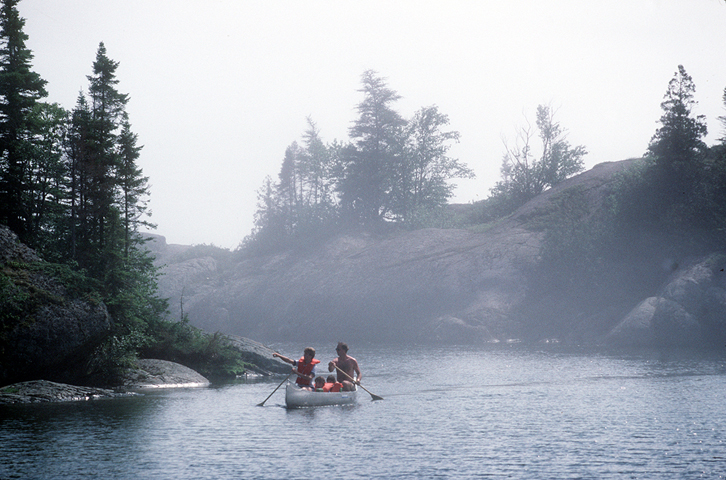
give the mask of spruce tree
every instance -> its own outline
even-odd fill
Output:
[[[397,164],[401,159],[403,148],[402,130],[406,122],[392,106],[400,97],[398,93],[388,87],[384,79],[375,72],[370,70],[365,72],[362,77],[364,99],[358,106],[359,117],[350,129],[351,146],[343,151],[344,173],[338,184],[343,211],[357,221],[368,225],[391,217],[393,205],[393,191]]]
[[[33,245],[35,241],[31,236],[33,215],[31,198],[34,187],[32,183],[30,163],[32,154],[31,141],[37,129],[32,112],[38,100],[48,95],[45,88],[47,82],[31,69],[32,52],[24,45],[28,37],[23,31],[25,20],[20,17],[16,6],[19,0],[3,0],[0,10],[0,201],[0,223],[5,224],[18,234],[21,240]]]
[[[116,174],[120,161],[116,145],[122,122],[125,116],[125,106],[128,100],[128,95],[119,93],[116,87],[118,81],[115,74],[118,64],[107,56],[105,45],[101,42],[97,51],[96,59],[93,65],[93,75],[88,76],[89,84],[88,95],[90,99],[91,117],[87,160],[90,174],[88,189],[91,211],[90,231],[93,252],[92,263],[87,267],[96,269],[99,274],[108,267],[104,265],[113,260],[116,253],[119,232],[116,228],[120,227],[120,212],[115,203],[115,196],[117,192]]]
[[[661,126],[650,141],[647,152],[654,157],[657,180],[665,194],[664,198],[680,200],[683,195],[687,195],[694,182],[707,148],[702,139],[708,133],[704,115],[693,116],[693,109],[697,103],[694,98],[695,86],[691,76],[687,74],[683,66],[679,65],[678,70],[669,84],[661,106],[664,112],[660,119]]]
[[[88,99],[81,94],[71,117],[66,145],[69,171],[69,203],[71,207],[71,224],[68,232],[74,260],[101,284],[103,298],[119,327],[126,330],[134,325],[147,325],[157,320],[166,308],[166,301],[158,298],[156,284],[157,270],[149,253],[143,246],[146,240],[139,230],[143,227],[155,228],[147,219],[148,182],[137,162],[142,148],[138,144],[138,137],[132,130],[125,108],[129,95],[120,93],[116,87],[118,83],[115,73],[119,63],[108,58],[105,46],[101,42],[93,66],[93,74],[89,76]]]

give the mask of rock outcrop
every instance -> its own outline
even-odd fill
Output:
[[[44,380],[35,380],[31,381],[21,382],[0,388],[0,405],[28,403],[62,402],[75,401],[83,401],[107,398],[114,398],[127,395],[127,394],[108,389],[76,386]]]
[[[247,373],[253,373],[265,376],[280,374],[288,374],[290,371],[290,365],[271,355],[276,352],[269,347],[253,340],[235,335],[226,335],[232,345],[241,352],[242,360],[249,365]]]
[[[726,327],[726,255],[712,255],[705,258],[698,259],[675,272],[657,296],[647,298],[634,308],[607,336],[607,341],[613,344],[642,347],[671,346],[676,347],[722,347]]]
[[[187,258],[183,267],[168,264],[166,285],[174,285],[173,291],[161,289],[163,294],[178,300],[181,290],[195,293],[184,297],[184,309],[193,324],[204,329],[269,341],[327,342],[341,339],[351,342],[483,343],[522,338],[533,325],[522,324],[523,308],[529,316],[538,315],[537,304],[528,303],[528,274],[538,263],[548,217],[564,199],[577,197],[583,204],[581,221],[604,213],[604,201],[613,190],[618,175],[637,160],[603,163],[558,185],[529,202],[511,216],[486,229],[428,229],[384,235],[340,235],[317,247],[254,258],[236,257],[235,261],[223,266],[201,258],[194,265]],[[632,295],[607,299],[615,290],[602,289],[600,303],[616,305],[579,319],[577,312],[568,312],[574,319],[549,330],[567,341],[606,341],[626,343],[642,335],[636,344],[662,344],[675,335],[683,345],[697,343],[708,330],[723,324],[719,289],[691,288],[691,280],[672,284],[658,301]],[[658,284],[668,273],[642,269],[646,284]],[[554,293],[539,310],[551,309],[560,302]],[[629,309],[634,309],[624,321],[621,315]],[[639,284],[638,279],[628,278],[628,282]],[[617,285],[617,276],[607,280]],[[558,315],[550,312],[549,321]]]
[[[124,374],[123,387],[130,389],[165,388],[179,388],[202,387],[209,386],[210,381],[194,370],[177,363],[163,360],[147,359],[141,359],[137,361],[137,368],[131,369]]]
[[[52,379],[67,372],[96,345],[100,338],[110,329],[111,321],[104,303],[71,292],[53,275],[43,268],[45,264],[32,250],[18,242],[17,236],[5,227],[0,226],[0,328],[0,385],[28,378],[43,378]]]
[[[97,388],[72,385],[44,380],[36,380],[16,383],[0,388],[0,405],[12,404],[81,401],[114,398],[131,395],[148,389],[171,388],[195,388],[209,386],[210,382],[196,371],[176,363],[162,360],[146,359],[137,360],[137,367],[127,370],[123,377],[122,385],[115,389]]]

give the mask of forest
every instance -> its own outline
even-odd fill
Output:
[[[71,110],[45,102],[47,82],[32,70],[32,52],[25,46],[24,21],[17,12],[17,0],[3,0],[0,17],[0,221],[48,262],[44,268],[79,285],[84,294],[106,304],[115,324],[111,332],[93,353],[89,367],[110,374],[142,354],[179,361],[210,375],[235,375],[245,367],[219,336],[206,334],[189,325],[187,320],[167,319],[167,300],[157,296],[158,269],[144,244],[148,239],[140,232],[154,227],[147,210],[150,186],[139,165],[142,149],[126,109],[129,95],[118,90],[117,64],[101,41],[88,76],[88,84]],[[475,175],[465,163],[448,156],[451,144],[459,141],[459,133],[449,129],[449,118],[434,105],[420,108],[409,120],[394,109],[399,96],[376,71],[362,73],[360,91],[363,96],[346,142],[325,143],[311,118],[300,142],[294,141],[285,149],[278,179],[267,178],[259,191],[253,230],[234,254],[255,255],[317,243],[340,232],[386,232],[424,228],[480,228],[506,216],[542,192],[582,170],[586,146],[572,146],[551,105],[539,105],[534,128],[522,126],[516,145],[505,145],[499,181],[484,200],[474,204],[465,218],[456,217],[449,208],[455,180]],[[617,244],[643,245],[645,238],[668,237],[670,247],[696,252],[709,248],[723,248],[726,223],[726,133],[713,147],[703,143],[708,129],[704,117],[694,115],[696,84],[680,64],[666,88],[659,125],[637,169],[623,176],[611,200],[610,216],[595,224],[569,223],[565,212],[546,226],[549,239],[542,254],[544,265],[573,273],[569,277],[592,283],[605,258],[592,252],[613,250]],[[23,300],[9,273],[19,265],[4,264],[0,273],[0,334],[21,319]],[[726,115],[718,118],[726,130]]]
[[[129,95],[118,91],[117,62],[109,58],[105,45],[100,43],[88,79],[87,91],[79,93],[75,107],[69,111],[57,104],[44,103],[47,82],[32,70],[32,52],[26,47],[25,20],[19,17],[16,0],[3,0],[0,12],[0,204],[0,223],[10,228],[24,244],[34,249],[46,262],[33,266],[3,263],[0,276],[0,364],[3,356],[13,355],[13,346],[2,344],[3,334],[24,321],[43,293],[29,290],[20,272],[29,268],[38,269],[59,279],[92,302],[104,302],[113,321],[113,327],[105,339],[88,355],[83,374],[112,380],[139,355],[149,355],[190,365],[211,377],[233,376],[244,371],[244,364],[237,353],[218,335],[207,334],[189,325],[187,320],[171,321],[166,318],[167,300],[158,297],[157,284],[158,270],[144,244],[148,240],[139,230],[153,228],[147,212],[149,193],[148,180],[137,162],[142,151],[126,110]]]

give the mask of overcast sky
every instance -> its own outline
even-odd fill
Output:
[[[86,91],[99,42],[105,42],[108,57],[120,63],[117,73],[119,91],[131,95],[127,109],[143,150],[139,163],[150,180],[152,219],[170,244],[210,244],[234,249],[252,228],[257,192],[267,175],[277,178],[286,147],[303,136],[308,115],[316,122],[324,141],[346,140],[360,100],[360,75],[367,69],[375,70],[403,97],[395,106],[405,118],[424,106],[437,105],[462,137],[450,153],[476,171],[476,180],[459,181],[454,201],[466,203],[485,198],[499,177],[504,138],[513,141],[517,127],[533,119],[537,104],[551,104],[571,144],[587,147],[586,166],[643,155],[657,127],[663,95],[679,64],[694,78],[699,113],[707,116],[710,146],[724,133],[716,118],[724,113],[722,97],[726,83],[726,3],[722,0],[606,0],[386,1],[102,0],[22,0],[17,9],[26,21],[27,46],[34,52],[33,69],[48,81],[49,100],[72,110],[80,90]]]

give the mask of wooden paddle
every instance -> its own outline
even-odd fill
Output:
[[[384,398],[374,394],[358,383],[357,385],[361,387],[364,390],[371,395],[373,401],[378,400],[384,400],[382,399]],[[355,380],[349,375],[344,371],[340,369],[337,365],[333,365],[338,371],[342,373],[347,377],[355,384]]]
[[[264,404],[280,387],[289,379],[292,374],[291,372],[280,384],[279,384],[267,398],[257,405],[258,406],[264,406]]]

